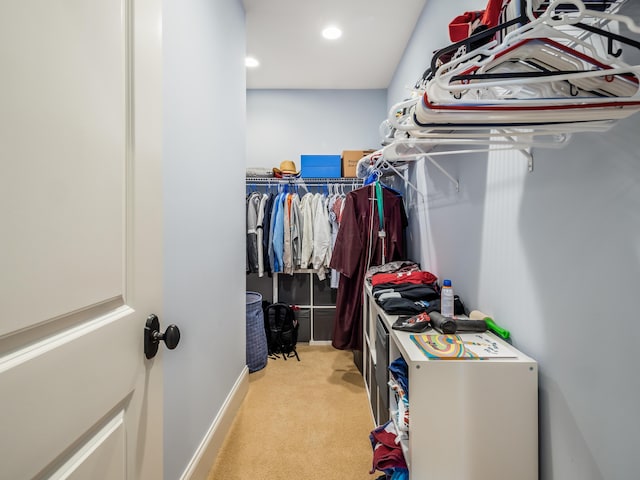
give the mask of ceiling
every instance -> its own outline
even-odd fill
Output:
[[[247,89],[382,89],[387,88],[409,40],[426,0],[243,0],[246,16],[247,55],[255,58],[261,63],[257,68],[247,69]],[[321,32],[329,23],[338,26],[344,31],[342,37],[330,42],[321,36]]]

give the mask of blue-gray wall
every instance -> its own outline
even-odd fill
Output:
[[[183,335],[180,345],[175,351],[163,351],[164,373],[164,419],[155,419],[164,422],[164,460],[164,479],[176,480],[182,475],[245,366],[244,181],[245,149],[245,57],[244,11],[240,0],[164,0],[163,38],[164,42],[164,238],[165,251],[163,328],[170,323],[178,324]]]
[[[636,303],[640,290],[640,115],[634,115],[605,133],[574,135],[568,146],[559,150],[534,149],[534,172],[528,173],[526,160],[519,152],[482,154],[439,158],[443,166],[461,180],[460,192],[434,167],[416,163],[413,178],[427,194],[426,201],[412,197],[409,210],[413,217],[411,232],[412,254],[441,277],[453,279],[455,290],[470,307],[483,310],[512,332],[514,345],[540,362],[540,479],[545,480],[626,480],[639,477],[640,465],[637,434],[640,430],[640,377],[636,371],[640,329]],[[485,1],[467,2],[464,9],[446,0],[429,0],[389,91],[389,106],[405,98],[404,87],[420,77],[431,52],[447,44],[446,25],[456,14],[485,5]],[[639,2],[629,2],[629,15],[640,22]]]
[[[410,90],[430,65],[433,52],[450,44],[447,26],[454,17],[466,11],[482,10],[487,4],[487,0],[466,0],[462,2],[455,2],[444,0],[426,0],[426,4],[416,25],[411,38],[405,50],[403,57],[394,74],[392,81],[387,90],[389,107],[409,97]]]
[[[281,160],[294,160],[300,169],[300,154],[340,154],[344,150],[376,149],[381,145],[378,129],[386,110],[386,90],[248,90],[247,95],[247,165],[253,167],[279,167]]]

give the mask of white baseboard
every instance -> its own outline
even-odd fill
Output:
[[[233,420],[248,391],[249,383],[249,376],[248,368],[245,366],[209,429],[181,477],[180,480],[206,480],[209,472],[214,463],[218,453],[231,426]]]

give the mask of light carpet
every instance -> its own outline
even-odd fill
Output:
[[[208,480],[270,480],[274,479],[335,480],[376,479],[381,473],[371,475],[372,455],[369,433],[374,427],[363,379],[353,362],[353,352],[335,350],[332,346],[299,344],[297,348],[301,362],[294,358],[270,360],[265,368],[250,375],[248,393],[234,420],[229,433],[208,476]]]

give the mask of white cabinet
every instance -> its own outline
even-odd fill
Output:
[[[408,365],[410,422],[408,440],[402,445],[412,480],[538,480],[538,371],[536,362],[493,334],[487,333],[491,338],[511,351],[513,358],[495,358],[484,360],[429,360],[410,338],[410,333],[392,330],[391,326],[397,317],[385,313],[374,301],[369,286],[365,286],[364,301],[363,373],[371,401],[373,416],[377,423],[383,423],[389,415],[382,411],[380,398],[388,397],[389,408],[394,409],[396,395],[375,379],[381,377],[379,369],[386,369],[384,355],[380,355],[380,341],[376,352],[376,323],[379,316],[388,331],[389,363],[402,355]]]

